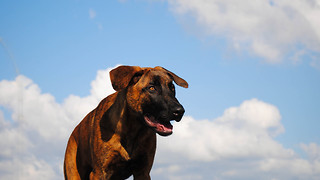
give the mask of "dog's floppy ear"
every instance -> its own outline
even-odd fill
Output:
[[[154,68],[157,69],[161,69],[167,72],[172,78],[176,84],[182,87],[187,88],[188,88],[188,83],[183,79],[178,76],[172,72],[162,67],[158,66]]]
[[[141,77],[143,70],[141,67],[137,66],[120,66],[110,71],[110,77],[112,85],[114,89],[114,90],[119,91],[127,87],[134,76],[138,76]],[[139,78],[135,78],[136,80],[137,82]]]

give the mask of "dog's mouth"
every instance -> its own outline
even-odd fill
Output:
[[[157,119],[153,116],[146,115],[145,114],[144,119],[147,125],[155,130],[159,135],[166,136],[171,135],[173,132],[173,127],[170,121],[166,121]]]

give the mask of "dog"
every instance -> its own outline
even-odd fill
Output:
[[[65,154],[64,165],[64,173],[65,179],[70,180],[86,179],[95,180],[119,180],[126,179],[133,175],[135,180],[150,180],[150,173],[153,163],[156,150],[156,133],[162,136],[168,136],[172,134],[173,127],[171,121],[180,121],[185,111],[183,107],[178,101],[175,96],[176,91],[173,82],[182,87],[188,88],[188,83],[177,75],[162,67],[148,68],[144,68],[137,66],[120,66],[110,71],[110,77],[113,88],[116,92],[103,99],[96,108],[87,115],[76,127],[69,138]]]

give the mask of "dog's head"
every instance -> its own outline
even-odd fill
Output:
[[[165,136],[172,134],[173,127],[170,121],[174,120],[178,122],[180,121],[185,111],[182,105],[178,101],[175,96],[176,91],[173,82],[182,87],[188,88],[188,84],[186,81],[175,74],[161,67],[149,68],[143,68],[136,66],[120,66],[110,71],[110,76],[113,88],[117,91],[125,89],[127,90],[127,103],[131,109],[140,114],[145,124],[154,130],[160,135]]]

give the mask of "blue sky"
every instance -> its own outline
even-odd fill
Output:
[[[52,107],[43,111],[42,116],[47,117],[50,113],[59,114],[71,122],[64,131],[68,136],[76,124],[81,120],[81,116],[68,116],[79,111],[64,112],[73,97],[77,97],[80,104],[93,97],[100,97],[81,109],[84,115],[92,109],[105,94],[95,96],[95,90],[105,80],[98,75],[106,73],[105,84],[108,80],[107,71],[119,64],[146,66],[162,66],[176,73],[188,81],[190,88],[177,90],[177,96],[186,109],[186,120],[190,125],[211,123],[213,129],[220,126],[226,133],[229,129],[219,123],[231,120],[227,112],[232,108],[237,109],[230,123],[251,122],[251,117],[261,124],[261,130],[270,133],[267,139],[282,147],[279,151],[292,151],[296,155],[292,159],[310,163],[304,167],[312,169],[307,175],[311,179],[320,177],[320,138],[319,134],[320,100],[320,24],[316,19],[320,13],[320,2],[296,1],[289,4],[285,1],[273,2],[265,1],[257,2],[245,1],[240,4],[235,1],[182,1],[178,0],[162,1],[135,0],[89,1],[72,0],[66,1],[4,1],[0,2],[0,36],[2,44],[0,48],[0,89],[2,94],[0,100],[1,121],[0,136],[5,136],[7,132],[11,132],[12,141],[25,142],[25,146],[19,147],[9,144],[2,137],[0,145],[10,152],[16,152],[27,161],[33,159],[53,171],[27,171],[22,173],[31,179],[37,177],[48,179],[60,177],[59,166],[65,147],[66,135],[54,140],[50,135],[42,134],[41,124],[33,123],[27,124],[33,119],[27,119],[40,112],[28,111],[28,99],[36,94],[45,100],[38,103],[51,103]],[[166,147],[159,150],[159,157],[155,163],[153,179],[182,179],[188,177],[192,179],[251,179],[245,170],[236,172],[237,163],[256,158],[241,154],[225,155],[215,159],[213,155],[220,148],[203,146],[211,156],[195,158],[183,153],[177,162],[161,160],[167,151],[174,154],[178,148],[188,146],[181,144],[177,149]],[[21,176],[14,176],[8,164],[25,163],[16,160],[11,153],[2,153],[0,157],[0,177],[21,178]],[[255,173],[261,175],[262,180],[272,176],[276,179],[293,179],[307,174],[278,173],[271,168],[262,172],[258,168]],[[37,149],[52,139],[58,147],[50,152],[57,160],[39,154]],[[177,135],[160,140],[160,145],[166,141],[175,142],[186,136],[178,136],[187,129],[182,120],[180,130],[177,126]],[[268,154],[261,151],[256,162],[269,162]],[[243,117],[247,112],[245,107],[257,108],[261,114],[252,113]],[[182,159],[189,156],[188,162],[193,166],[183,167]],[[19,100],[19,92],[9,88],[22,88],[22,101]],[[22,78],[18,79],[14,63],[18,68]],[[280,132],[273,136],[270,129],[276,129]],[[269,115],[266,121],[267,127],[260,118]],[[196,129],[192,129],[190,134],[200,135]],[[169,172],[167,176],[161,175],[162,170]],[[216,170],[213,177],[209,166]],[[9,97],[17,98],[15,103],[10,101]],[[211,140],[207,134],[200,138]],[[17,118],[22,111],[24,119]],[[30,164],[29,168],[37,167],[37,164]],[[14,82],[23,85],[15,87]],[[262,137],[261,144],[267,142]],[[56,124],[63,125],[58,119]],[[44,139],[34,137],[37,134]],[[194,140],[184,138],[186,142]],[[247,146],[239,148],[249,150]],[[235,129],[242,129],[241,125]],[[14,58],[10,58],[10,52]]]

